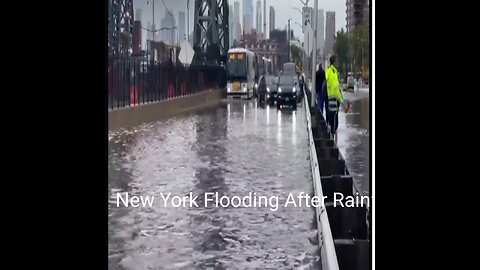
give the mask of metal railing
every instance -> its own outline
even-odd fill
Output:
[[[325,206],[315,207],[316,215],[316,220],[318,233],[317,233],[322,269],[327,270],[338,270],[339,268],[337,257],[329,221]],[[304,93],[305,97],[310,97],[304,99],[304,104],[309,142],[309,149],[313,183],[315,195],[321,198],[324,196],[322,188],[319,167],[312,130],[311,116],[309,103],[311,92],[305,89]]]
[[[116,59],[109,59],[108,74],[108,108],[110,110],[133,106],[186,96],[215,89],[226,87],[226,72],[225,67],[221,66],[199,65],[188,65],[168,63],[156,63],[142,59],[130,58],[118,58]]]
[[[327,204],[316,207],[318,238],[322,269],[327,270],[350,269],[371,269],[371,254],[369,249],[370,237],[370,215],[369,204],[365,207],[358,205],[354,208],[345,208],[335,209],[335,204]],[[325,195],[329,197],[338,192],[354,197],[358,193],[363,196],[349,172],[342,154],[333,143],[333,138],[327,130],[325,120],[317,107],[310,107],[311,93],[306,89],[305,94],[307,98],[304,102],[309,141],[311,169],[315,194],[320,197]],[[329,151],[334,149],[338,151]],[[327,146],[330,141],[331,145]]]

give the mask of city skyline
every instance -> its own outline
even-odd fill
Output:
[[[275,23],[276,29],[284,30],[287,23],[287,19],[292,17],[292,21],[301,22],[301,14],[293,9],[294,7],[302,9],[302,5],[300,1],[284,0],[266,0],[267,12],[267,18],[262,18],[266,24],[266,30],[271,31],[269,15],[269,7],[272,6],[275,10]],[[318,8],[324,10],[324,12],[331,11],[335,11],[335,32],[339,31],[342,27],[346,31],[346,0],[324,0],[318,2]],[[140,9],[142,14],[141,22],[143,28],[147,28],[148,23],[152,24],[152,0],[140,0],[134,2],[134,10]],[[164,0],[165,4],[174,15],[176,21],[178,24],[178,15],[180,11],[187,13],[187,1]],[[155,0],[155,27],[161,26],[161,20],[165,15],[165,7],[162,1]],[[190,35],[193,31],[194,17],[194,0],[190,0],[189,14],[185,14],[189,19],[189,25],[185,24],[186,28],[190,31]],[[296,23],[292,23],[291,27],[294,33],[297,38],[303,39],[302,29]],[[243,31],[243,10],[244,0],[238,0],[240,7],[240,27]],[[142,38],[142,46],[144,48],[147,36],[151,36],[143,29]],[[257,8],[253,6],[252,22],[252,28],[256,23],[256,19],[254,15]],[[229,0],[228,3],[234,5],[235,1]],[[313,7],[313,1],[310,1],[308,6]],[[160,32],[157,32],[157,40],[159,40]],[[262,7],[263,10],[263,2]]]

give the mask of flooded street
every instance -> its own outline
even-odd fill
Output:
[[[354,93],[344,92],[344,97],[350,101],[352,105],[350,112],[346,114],[342,112],[339,115],[338,142],[338,146],[346,161],[348,169],[354,180],[357,187],[362,195],[369,195],[370,155],[369,112],[369,94],[368,89],[363,89]]]
[[[256,101],[225,101],[217,108],[143,125],[133,129],[109,132],[109,226],[109,269],[287,269],[317,269],[317,246],[310,241],[316,238],[316,232],[313,207],[283,207],[290,192],[296,195],[301,192],[313,194],[305,116],[301,105],[296,112],[288,111],[277,112],[276,107],[264,108],[257,107]],[[252,192],[264,196],[279,196],[278,211],[272,211],[267,207],[204,207],[203,196],[205,192],[218,192],[220,196],[245,196]],[[342,144],[350,144],[368,151],[362,144],[364,136],[368,142],[368,135],[354,135],[345,131],[351,129],[360,134],[363,128],[353,115],[341,116],[340,132]],[[159,199],[152,208],[116,206],[116,192],[128,192],[134,195],[153,195]],[[175,195],[200,195],[197,201],[199,207],[162,207],[160,193]],[[344,151],[348,163],[355,162],[348,154],[358,150],[346,145]],[[369,166],[367,162],[356,170],[349,164],[350,171],[360,173],[359,178],[365,176],[361,171]],[[354,111],[361,106],[354,106]]]

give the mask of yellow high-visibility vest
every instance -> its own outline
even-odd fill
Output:
[[[334,98],[342,104],[344,103],[343,97],[340,88],[337,69],[332,65],[330,65],[327,69],[325,73],[325,76],[327,84],[327,90],[328,98]]]

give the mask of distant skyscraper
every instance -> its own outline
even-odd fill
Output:
[[[241,36],[242,31],[242,28],[240,22],[237,22],[235,28],[235,30],[237,34],[235,38],[236,41],[241,41],[242,39],[242,34]]]
[[[181,12],[183,11],[179,12],[178,19],[178,40],[180,42],[182,42],[189,37],[186,36],[186,21],[185,12]]]
[[[143,41],[142,38],[142,31],[143,31],[141,27],[142,25],[141,20],[142,22],[142,10],[140,9],[135,9],[134,18],[134,20],[139,22],[138,25],[135,21],[134,32],[138,32],[136,33],[138,34],[134,35],[133,39],[135,39],[135,36],[139,37],[139,44],[138,44],[141,51]],[[135,30],[136,27],[139,27],[139,31]],[[135,44],[134,46],[134,52],[135,50]]]
[[[239,22],[240,18],[240,2],[236,1],[234,3],[234,20],[235,22]]]
[[[257,0],[256,7],[256,24],[257,36],[260,37],[261,37],[262,33],[262,14],[261,1],[259,0]]]
[[[137,20],[135,20],[134,23],[133,42],[133,53],[139,53],[141,50],[142,46],[142,36],[141,21]]]
[[[266,39],[267,39],[267,33],[268,33],[266,24],[267,24],[266,6],[266,0],[264,0],[263,11],[263,38]]]
[[[326,21],[325,44],[325,48],[324,53],[325,51],[325,56],[328,57],[333,54],[334,54],[335,31],[335,12],[331,11],[327,11],[326,14]]]
[[[169,21],[169,28],[172,28],[168,31],[169,36],[168,40],[170,40],[169,44],[172,45],[172,46],[177,44],[177,29],[175,28],[177,24],[176,25],[176,21],[174,15],[168,12],[167,13],[167,17]]]
[[[269,17],[269,32],[273,31],[275,28],[275,10],[273,6],[270,6]]]
[[[134,19],[136,21],[141,21],[142,19],[142,9],[137,9],[135,10]]]
[[[233,6],[231,5],[229,5],[229,11],[228,9],[229,14],[228,18],[229,36],[229,42],[230,48],[233,44],[234,34],[234,13]]]
[[[253,26],[253,0],[244,0],[243,7],[243,29],[245,34],[250,34],[252,30]]]
[[[234,27],[233,32],[235,41],[236,40],[240,40],[242,35],[240,19],[240,2],[236,1],[235,3],[234,1],[234,18],[233,16],[234,22]]]
[[[154,32],[148,31],[147,32],[147,40],[153,40],[153,36],[152,33]],[[152,29],[151,24],[149,21],[147,24],[147,29],[150,30]]]
[[[173,45],[177,44],[177,39],[176,32],[177,34],[176,28],[174,28],[176,25],[175,17],[169,11],[165,11],[165,17],[161,19],[161,28],[164,30],[160,30],[161,36],[161,40],[164,42],[169,45]]]
[[[158,32],[155,31],[156,29],[155,23],[153,23],[151,27],[152,37],[151,35],[152,39],[150,40],[157,41],[158,37],[157,36]]]
[[[318,11],[317,30],[318,28],[317,38],[317,42],[321,57],[323,55],[324,49],[324,45],[325,35],[324,37],[325,29],[325,22],[324,11],[323,9],[319,9]]]
[[[166,42],[167,37],[166,34],[166,30],[161,30],[158,32],[156,33],[160,33],[160,35],[159,39],[162,41]],[[160,29],[165,29],[167,26],[166,22],[166,18],[162,18],[161,21]]]

